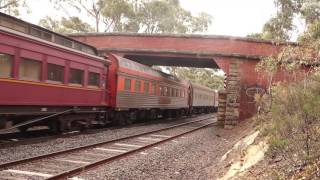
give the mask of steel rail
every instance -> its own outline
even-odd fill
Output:
[[[47,134],[35,137],[30,137],[24,138],[19,132],[13,133],[8,133],[10,137],[12,134],[16,134],[16,138],[3,138],[1,137],[7,134],[0,134],[0,140],[4,140],[3,141],[7,140],[7,142],[0,142],[0,148],[2,148],[17,145],[23,145],[31,143],[36,143],[59,138],[68,138],[80,135],[85,135],[97,133],[107,130],[110,130],[119,129],[131,127],[135,125],[148,125],[153,123],[139,123],[131,126],[127,126],[119,128],[120,127],[111,127],[87,129],[88,130],[69,133],[55,134],[48,131],[43,133]],[[175,119],[175,121],[186,119],[191,119],[200,118],[198,117],[182,117],[184,118]],[[8,141],[8,139],[17,139],[17,141]],[[152,121],[156,123],[158,121]],[[158,122],[162,122],[162,119],[161,121]],[[32,133],[34,132],[29,132]]]
[[[98,166],[104,164],[106,164],[125,157],[136,153],[150,148],[160,144],[162,144],[169,141],[180,137],[184,135],[192,133],[196,131],[207,127],[215,123],[216,122],[211,122],[183,133],[165,139],[151,144],[149,144],[140,148],[135,149],[112,157],[111,158],[107,158],[79,167],[60,173],[62,174],[55,175],[51,177],[47,178],[47,180],[66,179],[70,177],[78,174]]]
[[[87,149],[92,148],[99,146],[129,139],[154,133],[166,130],[172,129],[190,124],[207,120],[211,118],[212,118],[212,116],[210,117],[205,117],[201,119],[183,123],[156,130],[151,131],[139,134],[129,136],[117,139],[114,139],[83,146],[68,149],[42,155],[32,157],[23,159],[0,164],[0,170],[14,166],[23,164],[42,159],[49,158],[60,155],[74,152]]]

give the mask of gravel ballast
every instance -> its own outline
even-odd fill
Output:
[[[220,161],[221,157],[239,140],[248,132],[247,126],[237,128],[233,130],[225,130],[215,126],[213,126],[200,130],[192,134],[186,135],[175,140],[171,141],[137,154],[125,158],[103,166],[93,169],[78,176],[77,177],[84,179],[155,179],[216,179],[222,176],[227,169],[225,164],[221,164]]]
[[[174,125],[180,123],[186,122],[201,116],[186,119],[176,120],[167,120],[157,121],[150,123],[146,123],[133,125],[129,127],[119,128],[111,128],[105,131],[92,134],[86,134],[68,137],[55,139],[51,139],[47,141],[33,144],[19,145],[15,145],[11,147],[0,148],[0,163],[4,163],[12,161],[41,155],[63,150],[67,149],[96,143],[100,142],[119,138],[150,131],[159,129]],[[211,115],[204,115],[203,117],[213,116]]]

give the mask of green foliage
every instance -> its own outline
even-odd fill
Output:
[[[319,49],[320,31],[320,21],[316,21],[313,23],[308,25],[307,29],[303,34],[298,37],[298,41],[302,44],[306,44],[306,45],[310,43],[311,41],[312,45],[317,46],[316,48]]]
[[[261,33],[258,33],[258,36],[254,36],[257,38],[277,41],[282,41],[290,39],[291,34],[296,27],[294,25],[294,19],[297,18],[304,20],[307,28],[311,25],[320,20],[320,11],[319,0],[274,0],[275,4],[277,8],[277,12],[275,16],[271,18],[268,22],[266,22]]]
[[[268,136],[268,140],[270,145],[268,155],[281,157],[289,161],[291,166],[289,169],[294,169],[298,167],[318,161],[320,157],[320,140],[319,142],[320,134],[320,113],[319,109],[320,105],[320,76],[316,73],[312,73],[305,78],[305,79],[289,83],[282,83],[273,87],[273,105],[269,112],[264,112],[257,117],[259,121],[264,135]],[[289,172],[283,172],[286,174],[289,176]]]
[[[179,1],[175,0],[155,0],[153,1],[143,1],[137,13],[137,19],[140,25],[142,31],[148,33],[188,33],[201,32],[206,31],[211,23],[211,16],[205,13],[200,13],[199,16],[192,16],[190,12],[186,10],[181,7]]]
[[[101,19],[101,13],[104,6],[105,8],[105,0],[50,0],[55,6],[56,9],[64,11],[68,16],[69,14],[70,8],[71,8],[75,10],[79,13],[85,12],[89,17],[94,19],[95,23],[95,27],[97,32],[99,32],[99,30]]]
[[[282,41],[289,40],[290,36],[289,32],[293,30],[293,26],[292,21],[293,17],[287,14],[283,13],[278,13],[276,17],[271,18],[264,26],[263,29],[262,38],[264,39],[278,41]]]
[[[51,17],[46,16],[46,17],[42,19],[39,21],[39,25],[43,27],[51,30],[55,32],[62,33],[74,33],[87,32],[91,32],[95,30],[88,24],[83,22],[77,17],[71,17],[68,19],[67,19],[63,17],[60,21],[52,19]]]
[[[184,79],[189,80],[192,82],[208,87],[212,89],[220,90],[224,88],[224,76],[219,74],[217,70],[201,68],[194,68],[176,67],[167,67],[167,70],[172,74],[180,78]]]
[[[102,11],[101,12],[102,18],[105,25],[105,30],[103,31],[112,32],[121,32],[134,31],[138,31],[139,29],[139,25],[135,22],[136,15],[134,11],[133,4],[126,0],[105,0],[103,4],[103,7],[101,7]]]
[[[251,33],[253,34],[249,34],[245,37],[256,39],[266,39],[264,38],[263,38],[263,34],[261,33]]]
[[[285,46],[279,54],[269,57],[264,58],[256,67],[257,71],[262,73],[268,77],[269,83],[269,94],[264,95],[267,99],[259,96],[255,98],[258,106],[262,109],[257,117],[263,133],[268,137],[270,146],[269,150],[269,154],[273,156],[279,156],[283,159],[289,161],[291,165],[278,174],[284,174],[284,180],[293,175],[286,169],[296,170],[300,167],[313,163],[319,163],[320,153],[318,150],[320,147],[320,141],[318,140],[320,136],[320,113],[318,110],[320,106],[320,73],[318,65],[319,59],[319,41],[317,33],[319,24],[315,22],[309,25],[309,29],[310,33],[305,33],[302,37],[299,46]],[[275,84],[273,78],[280,71],[285,75],[287,82]]]
[[[211,23],[211,16],[205,13],[201,13],[197,16],[193,16],[190,12],[184,9],[180,5],[179,0],[51,0],[59,10],[63,10],[67,12],[67,9],[71,7],[79,12],[86,12],[95,22],[95,28],[98,33],[102,27],[104,32],[134,32],[157,33],[193,33],[206,31]],[[100,24],[103,23],[103,26]]]

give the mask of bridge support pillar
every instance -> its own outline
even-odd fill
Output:
[[[224,126],[224,128],[231,129],[237,125],[239,121],[240,96],[240,91],[241,87],[240,82],[240,67],[239,62],[233,62],[229,64],[229,72],[227,76],[226,89],[225,91],[219,93],[219,98],[218,117],[218,121],[220,125]]]

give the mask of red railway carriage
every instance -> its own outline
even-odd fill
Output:
[[[214,91],[153,69],[152,68],[112,54],[108,54],[108,60],[97,56],[97,50],[93,47],[12,17],[0,13],[0,129],[13,125],[23,131],[33,126],[45,125],[54,130],[66,131],[90,126],[94,124],[105,124],[111,121],[120,124],[128,124],[138,119],[155,119],[159,117],[177,117],[195,112],[199,113],[212,111],[216,99]]]
[[[109,61],[94,55],[97,51],[93,47],[86,45],[63,36],[46,30],[11,17],[1,14],[0,19],[0,114],[0,125],[4,126],[6,121],[10,119],[15,123],[18,123],[22,116],[58,113],[70,109],[75,109],[79,113],[83,113],[88,114],[100,111],[105,111],[105,108],[108,104],[108,98],[106,90],[106,80],[107,68]],[[19,119],[13,118],[19,114]]]
[[[159,115],[167,116],[168,115],[176,116],[187,112],[189,108],[188,99],[188,93],[189,83],[175,77],[155,70],[150,67],[132,61],[112,54],[110,54],[108,58],[112,61],[112,65],[110,66],[109,83],[113,84],[111,91],[111,95],[112,99],[110,103],[115,108],[117,119],[126,119],[131,121],[137,117],[154,119]]]

